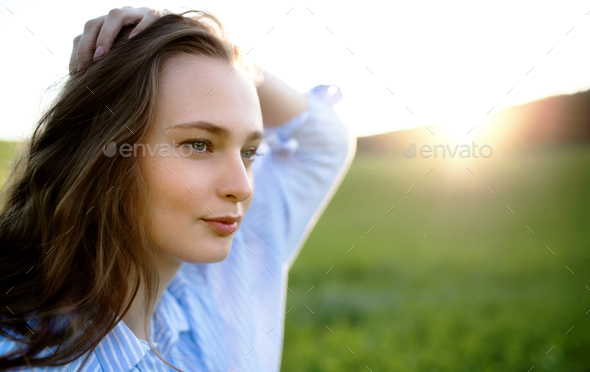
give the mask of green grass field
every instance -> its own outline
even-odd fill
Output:
[[[590,146],[571,145],[524,152],[498,151],[488,159],[369,158],[358,154],[342,185],[315,228],[291,271],[287,307],[286,324],[282,372],[384,371],[530,371],[590,371],[590,289],[590,166]],[[12,151],[11,145],[0,143],[0,174],[4,178]]]
[[[431,159],[396,157],[385,159],[357,156],[344,182],[315,228],[290,273],[287,309],[293,309],[287,314],[282,367],[283,372],[383,371],[528,371],[534,366],[533,371],[590,371],[590,312],[590,248],[590,147],[580,144],[512,153],[499,151],[487,159]]]
[[[0,141],[0,185],[4,185],[5,182],[9,174],[11,162],[17,146],[19,144],[15,142]]]

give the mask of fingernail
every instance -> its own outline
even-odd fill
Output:
[[[103,46],[98,46],[98,47],[95,52],[94,56],[94,60],[97,60],[101,58],[104,53],[104,49]]]
[[[138,33],[134,30],[130,33],[129,38],[131,38],[137,34]]]
[[[79,72],[86,67],[86,65],[82,63],[78,65],[77,72]]]

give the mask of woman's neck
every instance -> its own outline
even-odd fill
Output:
[[[151,331],[151,324],[155,308],[159,302],[163,294],[182,265],[182,262],[173,260],[169,257],[160,257],[158,262],[159,284],[155,300],[154,305],[148,312],[148,319],[145,315],[144,310],[147,305],[144,294],[145,289],[143,283],[141,283],[136,296],[129,310],[122,319],[126,326],[134,333],[137,338],[147,341],[147,333]]]

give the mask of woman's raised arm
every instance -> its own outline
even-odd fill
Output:
[[[257,86],[257,91],[260,102],[262,117],[263,115],[263,126],[268,127],[277,126],[285,123],[308,109],[305,95],[299,92],[275,76],[262,69],[264,76],[264,80],[261,84]]]

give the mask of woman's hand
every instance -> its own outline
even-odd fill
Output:
[[[130,38],[143,30],[151,23],[155,20],[168,13],[167,9],[160,11],[144,7],[142,8],[123,7],[113,9],[106,15],[87,21],[82,34],[75,37],[73,43],[73,48],[70,61],[69,68],[72,74],[83,71],[91,61],[100,59],[103,55],[109,51],[115,38],[123,27],[128,25],[135,24],[137,25],[131,33]]]

